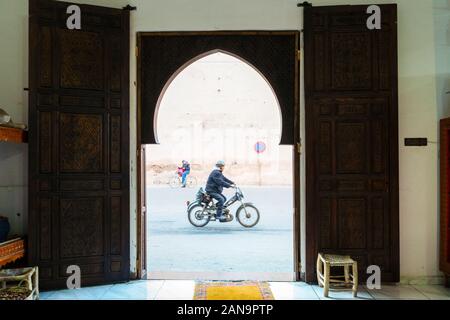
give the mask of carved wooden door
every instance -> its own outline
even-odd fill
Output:
[[[440,120],[440,185],[441,183],[440,192],[441,215],[440,218],[440,269],[444,274],[446,287],[450,286],[450,118]]]
[[[30,66],[29,83],[30,87],[29,114],[30,131],[29,140],[29,211],[29,263],[39,266],[41,286],[45,288],[65,287],[67,266],[74,265],[81,267],[81,286],[129,280],[130,263],[129,258],[129,12],[117,9],[81,5],[81,30],[69,30],[66,26],[68,4],[63,2],[30,0],[30,27],[29,42]]]
[[[305,17],[305,40],[306,140],[307,203],[306,224],[306,280],[315,281],[315,262],[318,252],[348,254],[358,260],[361,278],[366,276],[366,266],[376,265],[380,267],[383,281],[399,281],[398,179],[397,66],[396,5],[381,5],[381,30],[368,30],[366,22],[369,16],[366,12],[368,6],[306,7],[304,11]]]

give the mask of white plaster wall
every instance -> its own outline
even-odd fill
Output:
[[[435,39],[436,55],[436,89],[438,112],[439,118],[443,118],[450,117],[450,0],[433,0],[434,20]]]
[[[28,105],[26,92],[22,89],[28,87],[28,62],[28,3],[24,1],[0,0],[0,39],[3,43],[0,47],[0,107],[9,113],[15,122],[27,123]],[[8,217],[12,228],[11,234],[22,234],[26,232],[27,218],[27,159],[27,147],[23,145],[0,143],[0,215]]]
[[[434,32],[435,22],[433,14],[446,12],[449,1],[415,0],[401,0],[395,1],[377,0],[376,3],[398,3],[399,55],[399,84],[400,146],[405,137],[427,137],[432,141],[437,141],[437,121],[444,102],[438,103],[436,95],[438,82],[436,78],[437,58],[440,62],[443,56],[436,56],[435,48],[440,46],[443,28],[438,28],[440,33],[435,41]],[[135,46],[136,31],[239,30],[251,29],[260,30],[293,30],[301,28],[301,12],[296,6],[297,0],[170,0],[128,0],[77,0],[76,2],[120,7],[129,3],[138,7],[138,11],[131,13],[131,48]],[[410,148],[400,147],[400,206],[401,274],[406,280],[410,277],[433,277],[438,275],[438,161],[438,144],[432,144],[424,148]],[[26,121],[26,97],[21,90],[27,84],[27,0],[0,0],[0,36],[3,41],[0,50],[0,104],[12,114],[17,121]],[[0,184],[12,186],[19,184],[16,203],[11,203],[8,191],[0,188],[0,211],[7,210],[13,212],[25,210],[26,194],[23,187],[26,174],[26,151],[19,146],[13,149],[13,156],[5,157],[5,146],[0,146]],[[136,58],[131,54],[131,111],[131,160],[132,176],[131,180],[132,270],[135,266],[136,186],[135,153],[136,141],[135,132],[136,98],[134,82],[136,75]],[[371,0],[312,0],[314,5],[373,4]],[[304,193],[301,201],[304,205]]]

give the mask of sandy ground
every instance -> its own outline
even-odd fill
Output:
[[[245,229],[235,220],[230,223],[211,222],[205,228],[196,228],[189,223],[186,212],[186,201],[194,199],[198,188],[188,189],[173,189],[166,187],[149,187],[147,191],[148,203],[148,271],[153,272],[268,272],[274,273],[281,272],[293,272],[293,200],[292,189],[288,187],[242,187],[246,200],[255,204],[260,209],[261,219],[258,225],[251,229]],[[239,204],[234,204],[231,211],[233,215]],[[231,190],[227,190],[225,194],[228,199],[231,195]]]

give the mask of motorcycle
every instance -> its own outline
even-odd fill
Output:
[[[197,193],[195,201],[191,202],[187,201],[187,209],[188,219],[191,224],[196,227],[204,227],[211,221],[218,221],[216,216],[217,208],[213,198],[204,191],[201,187]],[[237,221],[245,228],[252,228],[258,224],[260,217],[259,211],[253,203],[243,203],[244,196],[240,188],[235,187],[235,194],[224,204],[223,213],[227,220],[224,222],[231,222],[234,218],[229,209],[234,203],[239,202],[240,204],[235,213]]]

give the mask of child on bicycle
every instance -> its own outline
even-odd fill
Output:
[[[186,183],[187,177],[190,173],[190,165],[188,161],[184,160],[182,162],[182,167],[180,167],[178,168],[178,172],[182,179],[182,188],[184,188],[186,187]]]

